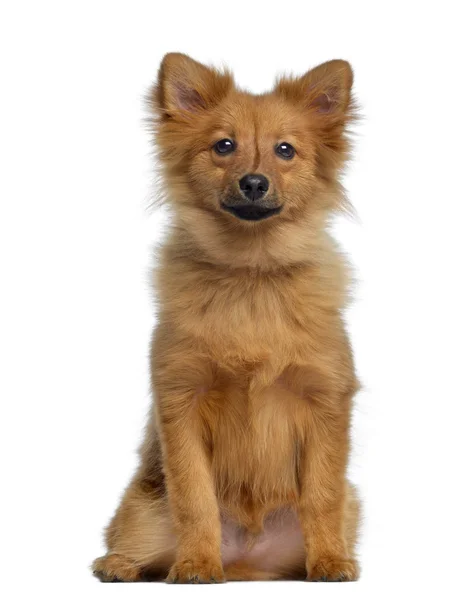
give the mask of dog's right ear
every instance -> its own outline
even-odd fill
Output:
[[[152,92],[152,102],[154,108],[162,118],[170,118],[188,120],[193,115],[218,104],[227,94],[234,85],[230,72],[219,72],[200,63],[183,54],[177,53],[168,53],[163,59],[160,66],[157,85]]]
[[[330,118],[343,117],[348,113],[351,107],[351,89],[353,81],[353,73],[350,64],[343,60],[332,60],[322,64],[299,77],[282,78],[276,86],[275,91],[287,99],[298,103],[322,116]]]

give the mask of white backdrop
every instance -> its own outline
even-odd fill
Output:
[[[301,597],[406,598],[438,592],[463,597],[470,584],[471,338],[471,201],[470,34],[465,2],[212,2],[134,2],[3,2],[0,11],[0,260],[1,458],[2,464],[0,589],[7,599],[46,593],[48,598],[231,597],[241,594],[296,594]],[[356,151],[345,181],[359,219],[338,221],[335,234],[352,258],[359,278],[355,302],[347,314],[359,371],[365,386],[357,401],[351,473],[365,500],[365,519],[360,548],[362,579],[356,584],[248,583],[222,586],[103,585],[92,578],[87,565],[103,551],[100,534],[135,466],[137,448],[149,403],[147,353],[154,315],[147,280],[153,245],[165,225],[165,214],[146,210],[152,196],[152,152],[144,126],[144,95],[166,51],[184,51],[199,60],[231,66],[239,83],[255,92],[266,90],[280,71],[302,72],[328,58],[346,58],[355,69],[355,89],[365,119],[357,127]]]

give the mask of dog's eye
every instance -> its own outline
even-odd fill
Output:
[[[231,140],[227,138],[219,140],[215,143],[213,147],[216,152],[217,153],[222,155],[224,154],[228,154],[234,151],[235,149],[235,143]]]
[[[293,146],[290,144],[286,142],[281,142],[280,144],[276,145],[275,150],[276,153],[281,157],[287,160],[289,160],[293,158],[295,154],[295,150]]]

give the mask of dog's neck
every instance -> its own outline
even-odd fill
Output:
[[[184,255],[193,260],[215,265],[228,271],[245,269],[255,272],[272,272],[294,267],[302,264],[317,263],[332,247],[333,243],[326,230],[326,216],[316,215],[305,221],[279,221],[272,223],[262,222],[249,227],[238,225],[222,227],[218,219],[209,214],[205,214],[205,218],[192,217],[188,210],[181,215],[176,214],[174,224],[174,231],[167,243],[171,245],[180,256]]]

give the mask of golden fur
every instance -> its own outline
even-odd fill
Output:
[[[173,225],[160,254],[155,280],[159,303],[158,322],[152,342],[151,371],[154,402],[141,454],[141,464],[106,532],[107,555],[94,561],[94,572],[103,580],[135,581],[145,578],[165,578],[172,582],[200,582],[245,579],[306,578],[310,580],[354,580],[359,574],[354,554],[359,507],[355,490],[346,480],[351,403],[358,386],[342,316],[348,283],[344,262],[326,229],[330,214],[346,205],[338,176],[348,156],[346,129],[353,116],[351,67],[345,61],[329,61],[299,78],[280,79],[272,93],[255,96],[237,89],[230,74],[210,69],[181,54],[167,54],[162,63],[157,84],[151,95],[155,131],[167,197],[173,212]],[[222,209],[222,200],[238,193],[237,185],[242,175],[261,172],[270,180],[269,199],[283,207],[279,214],[261,221],[243,221]],[[236,151],[228,156],[217,155],[212,146],[223,137],[237,141]],[[296,148],[294,160],[280,159],[273,147],[284,140]]]

